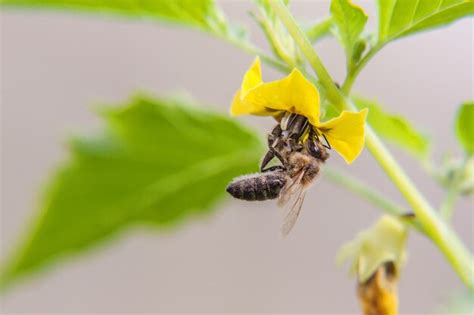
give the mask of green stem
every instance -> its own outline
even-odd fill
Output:
[[[474,262],[468,250],[451,228],[447,226],[417,189],[410,179],[396,161],[380,140],[369,126],[367,126],[366,137],[366,144],[369,150],[403,195],[413,209],[417,218],[425,231],[427,236],[434,242],[445,256],[464,283],[473,290],[474,288]]]
[[[341,88],[341,89],[345,95],[349,95],[349,94],[356,79],[360,72],[365,66],[372,57],[384,46],[382,45],[377,45],[373,47],[372,47],[366,55],[360,60],[358,64],[349,71],[343,84]]]
[[[313,69],[319,69],[315,72],[321,84],[326,88],[327,97],[339,110],[343,110],[344,99],[336,85],[317,54],[315,54],[312,45],[302,30],[298,26],[294,18],[292,17],[287,8],[280,0],[276,0],[272,1],[269,1],[275,13],[286,27],[288,31],[307,59]]]
[[[408,211],[378,191],[356,178],[348,174],[327,165],[324,169],[324,176],[334,183],[348,190],[362,198],[378,208],[382,209],[387,213],[394,216],[402,216],[406,215]],[[420,232],[424,233],[419,223],[415,220],[409,220],[408,222]]]
[[[440,214],[443,219],[448,222],[451,220],[454,209],[454,206],[456,201],[459,194],[457,187],[450,187],[447,192],[446,196],[440,208]]]
[[[237,47],[251,55],[256,55],[260,56],[261,60],[267,64],[281,71],[286,73],[291,71],[292,67],[280,61],[269,56],[259,49],[247,41],[243,41],[236,38],[226,36],[218,33],[214,33],[214,35],[223,40]]]
[[[262,51],[248,42],[242,41],[225,36],[221,36],[217,33],[214,33],[214,35],[223,40],[239,48],[245,52],[251,55],[260,57],[262,61],[283,73],[289,73],[293,68],[293,67],[274,58],[266,54]],[[319,89],[323,89],[323,87],[319,81],[315,77],[308,73],[306,69],[300,66],[299,70]]]
[[[456,201],[460,194],[460,185],[462,185],[463,178],[465,175],[467,166],[469,162],[469,158],[466,156],[463,160],[461,166],[448,175],[449,179],[447,183],[444,183],[444,186],[447,186],[447,192],[445,197],[440,207],[439,211],[441,216],[445,221],[449,222],[452,217]]]
[[[262,17],[258,17],[252,13],[252,16],[258,24],[259,24],[272,48],[275,55],[285,62],[290,68],[294,68],[296,65],[295,61],[287,52],[285,48],[280,41],[280,40],[276,34],[275,30],[272,25],[267,16],[262,8],[260,8],[260,16]]]
[[[426,234],[438,247],[461,279],[468,287],[474,290],[474,262],[469,252],[454,232],[445,224],[418,190],[407,175],[369,125],[367,123],[366,132],[366,145],[371,153],[403,195],[410,205]],[[338,94],[331,97],[335,99],[346,109],[355,110],[355,106],[350,101],[346,99],[336,87],[331,77],[307,38],[298,26],[293,17],[281,0],[274,0],[271,4],[275,12],[299,46],[328,92]],[[348,83],[346,89],[349,93],[352,83]]]
[[[324,169],[324,176],[333,182],[337,184],[358,195],[371,203],[375,206],[384,210],[389,214],[396,216],[402,215],[408,212],[402,207],[394,202],[389,200],[387,197],[383,196],[378,192],[353,176],[344,173],[327,165]]]
[[[313,43],[321,39],[329,34],[330,32],[331,27],[333,23],[332,17],[328,17],[315,24],[309,29],[306,32],[307,36],[312,43]]]

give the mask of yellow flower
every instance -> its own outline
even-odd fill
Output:
[[[262,81],[260,61],[258,57],[244,76],[241,87],[235,95],[231,107],[231,115],[241,115],[246,114],[279,117],[284,111],[295,113],[306,117],[312,125],[321,134],[325,135],[332,148],[340,154],[347,163],[352,163],[362,151],[364,144],[364,129],[367,109],[357,112],[344,111],[337,117],[325,122],[320,122],[320,98],[319,93],[315,86],[308,80],[303,75],[298,69],[294,69],[286,78],[266,83]]]

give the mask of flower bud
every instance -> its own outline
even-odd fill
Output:
[[[352,260],[351,273],[355,274],[358,281],[357,288],[358,296],[361,306],[364,315],[395,315],[398,311],[398,304],[397,285],[399,274],[406,257],[405,246],[407,235],[407,229],[400,219],[392,216],[384,216],[371,227],[359,233],[357,237],[343,246],[338,255],[338,262],[342,262],[348,260]]]

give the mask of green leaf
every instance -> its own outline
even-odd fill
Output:
[[[368,17],[361,7],[357,6],[348,0],[332,0],[330,9],[334,23],[337,28],[337,34],[344,46],[349,64],[356,62],[355,57],[358,57],[354,54],[357,45],[360,51],[360,44],[356,45],[360,40],[360,36],[366,24]],[[357,56],[360,57],[361,53],[359,50]]]
[[[193,27],[219,34],[225,34],[239,36],[241,35],[238,30],[229,28],[223,14],[215,4],[213,0],[104,0],[98,1],[96,0],[0,0],[1,5],[16,7],[22,7],[42,9],[55,9],[90,12],[102,14],[115,14],[137,18],[143,18],[161,20]]]
[[[107,238],[132,226],[149,224],[160,227],[167,227],[198,214],[202,214],[214,209],[217,201],[225,194],[225,187],[233,177],[251,172],[257,169],[263,146],[255,134],[244,128],[234,120],[218,114],[207,112],[188,106],[181,101],[149,98],[140,96],[123,106],[104,110],[100,113],[107,126],[106,131],[99,136],[86,138],[82,137],[72,140],[69,145],[70,157],[53,175],[41,200],[38,215],[26,239],[19,248],[17,254],[3,270],[2,286],[55,261],[75,253],[83,252]]]
[[[474,0],[378,0],[379,23],[378,42],[382,44],[392,40],[418,32],[446,25],[455,21],[460,18],[474,14]]]
[[[373,101],[361,98],[352,98],[358,108],[369,108],[369,111],[367,119],[370,124],[377,133],[379,135],[390,141],[408,152],[421,159],[426,159],[430,151],[430,144],[427,138],[421,133],[405,118],[399,115],[395,115],[385,112],[380,105]]]
[[[459,142],[462,146],[465,151],[468,155],[474,155],[474,102],[469,102],[463,104],[459,109],[457,115],[455,124],[456,132],[457,137]]]
[[[330,35],[330,31],[332,26],[333,26],[333,21],[332,17],[330,17],[321,20],[315,23],[311,26],[306,29],[306,34],[309,40],[313,43],[314,43],[329,35]]]

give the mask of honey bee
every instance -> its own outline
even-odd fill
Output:
[[[227,190],[233,197],[249,201],[278,199],[278,205],[286,209],[281,231],[284,236],[291,231],[300,213],[306,190],[311,186],[319,172],[320,164],[325,162],[330,157],[326,148],[330,149],[330,145],[323,145],[317,132],[309,123],[306,117],[289,113],[284,115],[279,123],[268,136],[268,150],[263,159],[260,168],[261,173],[236,178],[228,185]],[[276,157],[281,165],[267,166]]]

